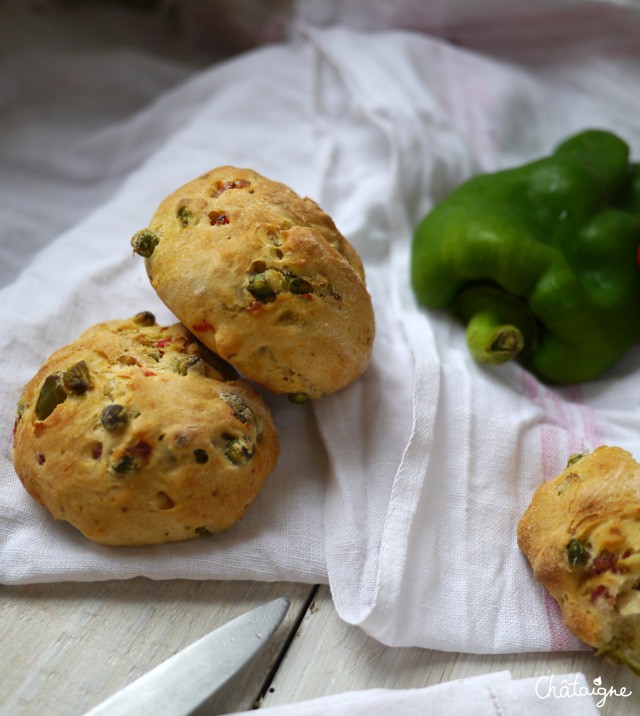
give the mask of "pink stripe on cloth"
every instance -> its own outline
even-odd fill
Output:
[[[522,371],[522,392],[543,411],[544,417],[539,426],[541,463],[544,482],[552,479],[563,469],[570,455],[597,447],[602,441],[602,432],[594,410],[584,402],[582,392],[578,386],[569,386],[558,390],[550,388],[540,383],[528,372]],[[544,605],[549,630],[551,651],[575,649],[577,640],[564,625],[560,608],[554,598],[544,589]]]
[[[574,385],[563,388],[563,394],[569,402],[576,406],[583,425],[583,449],[594,449],[602,444],[603,440],[603,430],[597,418],[596,412],[587,404],[584,401],[583,393],[580,386]]]
[[[523,394],[542,410],[544,417],[539,426],[543,476],[545,481],[553,478],[563,469],[567,459],[574,453],[595,449],[602,443],[603,433],[595,412],[592,407],[585,402],[580,387],[575,385],[558,388],[551,388],[539,382],[529,373],[523,370],[521,386]]]

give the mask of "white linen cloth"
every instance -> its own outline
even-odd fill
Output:
[[[420,716],[445,714],[449,716],[558,716],[588,716],[599,713],[598,705],[603,706],[607,701],[628,698],[624,695],[599,692],[597,685],[587,683],[582,673],[566,674],[514,680],[509,672],[496,672],[486,675],[452,681],[428,687],[402,690],[376,689],[349,692],[286,705],[267,707],[260,710],[264,716],[355,716],[387,716],[390,712],[402,716]],[[255,712],[249,711],[246,716]]]
[[[579,648],[562,624],[556,607],[533,578],[515,540],[515,527],[537,484],[561,471],[569,454],[605,443],[623,446],[640,458],[638,346],[607,375],[582,387],[545,387],[516,365],[493,369],[476,366],[467,353],[462,329],[446,315],[417,307],[408,284],[411,230],[428,209],[468,175],[540,157],[568,134],[592,126],[613,129],[630,143],[634,157],[640,157],[640,59],[637,42],[640,11],[596,3],[552,3],[523,31],[520,15],[510,24],[509,4],[491,3],[477,33],[466,18],[457,31],[474,51],[427,33],[314,26],[302,7],[290,39],[212,66],[177,84],[120,125],[91,154],[91,162],[115,160],[109,183],[96,180],[101,202],[27,261],[24,269],[0,291],[0,426],[0,581],[7,584],[130,577],[328,581],[340,616],[385,643],[484,653]],[[282,459],[244,520],[230,531],[208,540],[140,549],[117,549],[91,544],[65,523],[55,523],[24,491],[11,466],[11,427],[20,391],[48,354],[96,322],[151,309],[162,323],[174,320],[150,288],[140,259],[131,255],[129,236],[146,225],[159,201],[181,184],[222,163],[248,166],[317,200],[364,258],[378,328],[371,366],[363,378],[345,390],[304,407],[267,395],[282,441]],[[46,165],[57,147],[23,146],[21,158]],[[0,199],[9,227],[13,197],[29,191],[28,176]],[[57,209],[73,215],[73,202],[52,191]],[[498,42],[489,42],[492,17],[502,29]],[[581,18],[558,31],[557,17],[574,19]],[[133,142],[138,154],[128,164],[126,148]],[[47,202],[46,186],[33,200]]]

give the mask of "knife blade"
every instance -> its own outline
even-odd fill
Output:
[[[281,597],[240,616],[216,629],[172,656],[86,713],[85,716],[129,716],[147,713],[156,716],[186,716],[198,708],[247,664],[262,650],[283,620],[289,607],[289,598]]]

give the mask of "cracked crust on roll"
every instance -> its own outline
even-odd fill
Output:
[[[375,331],[371,299],[366,289],[362,262],[353,248],[337,229],[331,218],[310,199],[302,198],[285,185],[270,180],[248,169],[219,167],[178,189],[161,203],[147,228],[133,237],[132,244],[150,236],[153,244],[142,246],[150,282],[163,302],[202,342],[237,368],[243,375],[275,393],[305,394],[313,399],[345,387],[361,375],[369,362]]]
[[[15,469],[27,492],[57,519],[69,522],[89,539],[108,545],[144,545],[180,541],[227,529],[243,516],[276,464],[279,453],[278,437],[269,411],[258,394],[225,363],[196,341],[183,325],[159,326],[147,311],[128,320],[103,322],[87,330],[74,342],[54,352],[25,387],[19,403],[15,426],[13,454]]]
[[[603,446],[584,456],[574,456],[561,474],[537,489],[518,526],[518,543],[531,564],[535,576],[558,602],[566,625],[572,633],[610,661],[627,664],[635,673],[640,673],[640,466],[628,452],[620,448]]]

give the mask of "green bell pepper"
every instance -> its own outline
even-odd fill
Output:
[[[466,325],[467,343],[475,360],[494,365],[515,358],[543,381],[551,383],[576,383],[596,378],[614,364],[640,336],[640,272],[637,258],[640,241],[640,164],[629,163],[629,145],[609,131],[589,130],[567,139],[551,155],[526,165],[470,178],[431,210],[416,227],[411,255],[411,281],[417,300],[426,307],[449,310]]]

